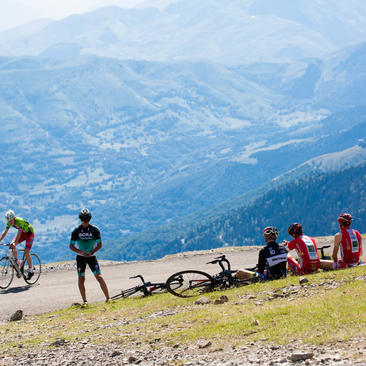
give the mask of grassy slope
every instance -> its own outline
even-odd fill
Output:
[[[339,340],[346,340],[352,337],[366,335],[366,304],[364,300],[366,296],[366,266],[333,272],[324,272],[307,276],[310,282],[302,286],[299,285],[299,278],[291,276],[286,279],[223,291],[214,292],[207,295],[212,301],[224,294],[230,299],[227,303],[221,304],[195,305],[195,298],[181,299],[166,293],[146,298],[122,299],[112,304],[93,304],[87,309],[81,309],[76,306],[60,311],[39,316],[26,317],[23,321],[6,323],[0,327],[0,351],[8,351],[12,354],[20,347],[26,349],[49,346],[58,339],[64,339],[70,342],[80,342],[85,339],[92,343],[109,343],[114,342],[132,347],[141,342],[152,342],[159,338],[158,347],[179,344],[191,344],[203,339],[215,341],[215,346],[241,345],[257,340],[270,340],[281,344],[297,340],[310,344],[322,344]]]

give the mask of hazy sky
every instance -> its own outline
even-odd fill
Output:
[[[72,14],[86,12],[102,6],[113,5],[117,5],[123,7],[133,7],[139,5],[164,5],[175,0],[0,0],[0,31],[8,28],[13,27],[41,18],[47,18],[60,19]]]

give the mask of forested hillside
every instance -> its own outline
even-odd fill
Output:
[[[178,236],[173,240],[167,240],[162,231],[160,236],[155,232],[154,239],[149,241],[147,234],[138,236],[133,239],[127,240],[117,246],[110,246],[106,251],[107,256],[127,260],[149,258],[158,258],[165,254],[200,249],[207,249],[224,246],[239,245],[260,245],[264,243],[261,234],[262,228],[270,224],[278,227],[280,232],[279,240],[288,239],[287,228],[289,224],[295,221],[301,222],[306,233],[313,236],[334,234],[338,228],[336,219],[338,214],[343,211],[349,212],[353,215],[355,228],[362,232],[366,232],[366,163],[361,165],[341,171],[324,174],[316,173],[280,186],[269,191],[247,206],[233,211],[206,224],[202,224],[192,228],[190,232],[184,235]]]

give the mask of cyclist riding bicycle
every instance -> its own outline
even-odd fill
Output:
[[[17,261],[18,265],[22,265],[18,261],[18,253],[15,247],[20,243],[24,241],[26,242],[24,253],[26,259],[29,267],[27,277],[28,280],[32,278],[34,274],[33,265],[32,260],[30,255],[30,251],[32,247],[34,239],[34,230],[32,225],[28,222],[20,217],[16,217],[14,211],[8,210],[5,215],[7,221],[7,225],[5,229],[0,237],[0,242],[4,239],[7,234],[11,226],[18,230],[17,233],[12,240],[10,247],[12,250],[14,258]]]
[[[319,267],[320,263],[319,254],[318,256],[317,246],[314,238],[304,235],[302,225],[299,223],[294,223],[289,226],[288,231],[289,235],[295,238],[289,242],[285,241],[283,242],[285,247],[290,251],[295,250],[298,256],[298,260],[288,254],[287,261],[289,268],[293,273],[298,275],[303,274],[313,273],[317,271]]]
[[[356,266],[360,264],[360,259],[362,255],[362,238],[358,231],[350,228],[350,226],[353,220],[351,215],[347,213],[341,213],[337,219],[339,225],[340,231],[334,237],[334,245],[332,257],[333,261],[329,261],[321,260],[321,268],[328,269],[338,269],[351,267]],[[340,251],[340,260],[338,257],[338,251]]]
[[[271,226],[264,228],[262,233],[267,246],[260,250],[258,259],[257,272],[241,269],[236,272],[236,277],[240,279],[245,279],[257,277],[264,281],[278,279],[286,276],[287,258],[287,250],[276,242],[278,235],[278,228]]]
[[[85,274],[86,264],[90,268],[99,284],[106,298],[107,303],[111,302],[109,296],[108,288],[101,274],[101,272],[95,253],[102,248],[102,243],[99,229],[95,226],[89,223],[92,217],[90,212],[86,207],[80,211],[79,218],[81,221],[81,225],[74,229],[72,233],[69,247],[73,252],[77,253],[76,261],[78,276],[78,287],[83,300],[82,307],[87,307],[88,305],[86,298],[85,279]]]

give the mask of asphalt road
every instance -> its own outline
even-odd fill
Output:
[[[218,265],[206,264],[221,253],[225,253],[232,265],[233,269],[253,267],[257,262],[259,247],[245,247],[234,250],[230,248],[215,251],[184,253],[153,261],[147,261],[113,264],[105,264],[101,261],[102,274],[107,284],[111,296],[118,294],[120,290],[134,286],[140,282],[136,279],[129,279],[130,276],[139,274],[143,275],[146,281],[164,282],[172,274],[180,270],[193,269],[203,270],[211,274],[219,273],[220,269]],[[23,310],[25,315],[31,315],[40,314],[55,310],[66,308],[77,302],[81,303],[81,298],[78,290],[76,269],[69,270],[45,271],[36,285],[30,286],[25,283],[23,279],[15,278],[10,287],[5,290],[0,290],[0,322],[8,321],[11,315],[17,310]],[[105,300],[98,283],[87,267],[86,276],[86,286],[88,303],[101,302]]]

